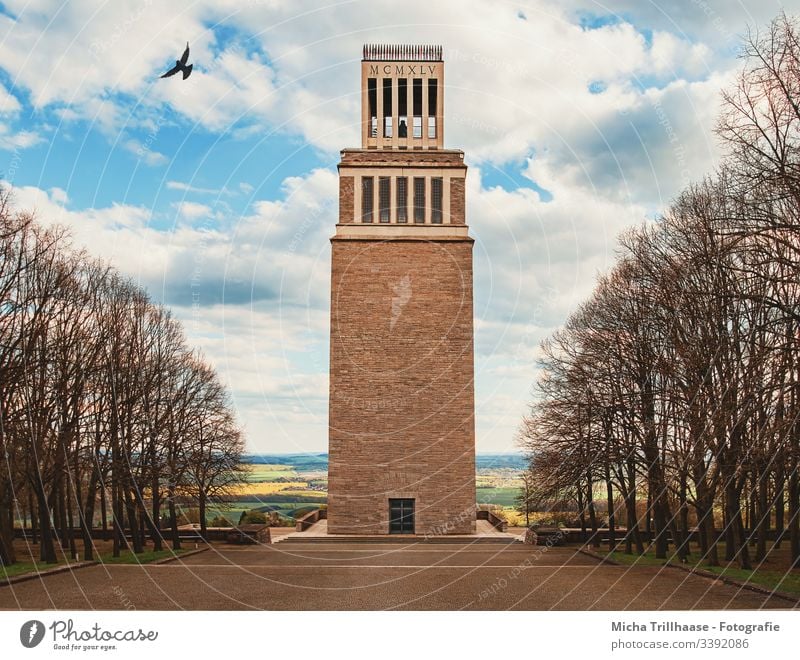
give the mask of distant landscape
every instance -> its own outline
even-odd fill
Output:
[[[302,453],[298,454],[249,454],[244,457],[243,464],[248,478],[225,503],[217,503],[209,508],[209,517],[222,516],[233,523],[237,523],[243,511],[255,511],[277,514],[284,524],[290,524],[296,518],[311,510],[327,503],[327,483],[328,453]],[[520,454],[505,453],[501,454],[477,454],[476,459],[477,503],[497,506],[512,525],[516,522],[519,516],[514,509],[514,504],[521,487],[520,474],[525,467],[525,458]]]

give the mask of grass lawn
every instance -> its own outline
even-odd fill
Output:
[[[663,566],[666,562],[662,559],[657,559],[653,551],[647,551],[644,555],[630,554],[626,554],[620,551],[609,552],[600,548],[595,548],[594,551],[612,560],[624,565],[647,566]]]
[[[65,566],[65,562],[61,561],[57,563],[50,564],[42,562],[25,562],[19,561],[9,566],[4,566],[0,565],[0,578],[13,577],[33,572],[40,572],[60,567]],[[74,564],[75,562],[70,562]]]
[[[156,552],[148,550],[137,555],[127,550],[121,552],[120,557],[114,558],[111,552],[105,552],[98,555],[100,563],[115,564],[146,564],[161,559],[184,553],[193,548],[188,548],[175,551],[167,549]],[[55,568],[65,567],[67,564],[63,559],[58,562],[50,564],[42,562],[19,561],[10,566],[0,566],[0,578],[9,577],[14,577],[34,572],[41,572]],[[79,563],[71,560],[70,564]]]
[[[113,553],[105,553],[99,556],[99,561],[104,564],[146,564],[158,560],[182,554],[193,548],[183,548],[179,550],[165,549],[158,551],[146,550],[142,553],[136,554],[128,550],[122,551],[119,557],[113,557]]]
[[[787,572],[770,570],[744,570],[737,568],[714,567],[702,566],[704,570],[733,579],[792,594],[800,595],[800,571],[791,571]]]
[[[768,565],[752,570],[744,570],[733,564],[729,566],[708,566],[706,561],[702,559],[699,549],[693,547],[692,552],[687,559],[687,566],[698,568],[712,573],[739,581],[749,583],[784,592],[800,595],[800,571],[784,569],[786,549],[772,551],[768,557]],[[626,554],[618,550],[611,552],[599,547],[596,552],[621,564],[635,566],[662,566],[666,563],[664,559],[656,559],[654,548],[649,547],[644,555]],[[673,547],[667,554],[668,560],[677,564],[678,560]],[[720,561],[724,564],[725,543],[721,543],[719,549]]]

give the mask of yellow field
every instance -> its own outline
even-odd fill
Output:
[[[296,482],[266,482],[246,483],[238,485],[233,491],[232,495],[248,495],[271,494],[291,490],[304,489],[307,482],[301,481]],[[308,491],[304,490],[302,494],[308,494]]]
[[[286,464],[262,464],[246,464],[248,469],[253,472],[260,471],[266,472],[269,471],[290,471],[294,469],[293,466]]]
[[[525,519],[524,515],[518,512],[508,508],[504,508],[502,511],[502,515],[510,526],[525,526]]]
[[[311,495],[323,497],[328,495],[327,491],[311,490],[306,488],[304,489],[296,489],[293,488],[289,489],[280,491],[282,495],[287,495],[306,496]],[[285,485],[292,485],[290,484],[282,484]]]

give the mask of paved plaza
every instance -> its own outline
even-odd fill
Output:
[[[0,609],[165,609],[380,610],[387,609],[452,610],[465,609],[580,610],[725,609],[792,608],[792,603],[669,568],[610,566],[578,552],[577,548],[547,548],[506,541],[451,539],[446,542],[394,541],[361,541],[292,538],[273,545],[243,547],[220,545],[178,561],[160,565],[99,565],[0,587]]]

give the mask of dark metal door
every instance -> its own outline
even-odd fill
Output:
[[[389,530],[390,534],[414,534],[414,499],[389,499],[390,515],[390,519]]]

